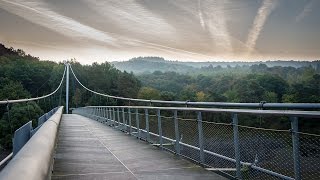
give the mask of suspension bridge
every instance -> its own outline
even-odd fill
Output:
[[[94,91],[86,87],[77,77],[70,64],[66,63],[64,72],[59,85],[56,90],[47,95],[35,98],[0,101],[4,105],[34,101],[48,98],[56,94],[62,88],[65,80],[66,96],[66,107],[58,106],[38,118],[37,127],[32,127],[32,121],[27,123],[15,131],[13,141],[13,149],[11,154],[0,162],[0,179],[147,179],[289,179],[320,179],[320,135],[301,131],[300,125],[309,121],[320,121],[320,104],[310,103],[241,103],[172,101],[152,100],[113,96]],[[69,76],[70,72],[80,86],[95,95],[123,101],[125,105],[92,106],[69,108]],[[266,128],[242,125],[242,121],[248,118],[262,118],[266,121],[281,121],[291,126],[287,129]]]

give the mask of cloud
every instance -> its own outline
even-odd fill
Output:
[[[277,1],[275,0],[263,0],[261,7],[259,9],[257,14],[255,18],[252,26],[249,32],[248,37],[246,43],[246,45],[248,49],[248,54],[250,54],[254,51],[256,44],[256,42],[261,32],[268,17],[277,5]]]
[[[19,16],[29,21],[34,23],[45,27],[52,30],[69,37],[76,38],[80,38],[91,39],[102,42],[107,43],[110,45],[115,45],[116,39],[110,36],[103,32],[83,24],[68,17],[56,13],[45,7],[43,3],[35,1],[31,2],[27,2],[19,0],[0,0],[0,4],[2,8],[9,12]]]
[[[26,2],[21,0],[0,0],[0,7],[11,13],[19,16],[31,22],[47,28],[71,38],[78,40],[92,40],[117,49],[120,50],[125,50],[124,47],[129,48],[128,46],[141,46],[147,48],[170,52],[176,54],[195,55],[210,58],[210,56],[195,52],[172,47],[169,45],[163,45],[150,42],[144,39],[140,40],[135,38],[99,30],[70,18],[53,11],[43,3],[39,1]],[[140,26],[145,32],[152,31],[152,28],[148,28],[148,25],[153,26],[153,30],[155,30],[163,28],[163,31],[171,29],[161,20],[154,17],[149,17],[150,14],[141,9],[137,12],[137,15],[130,15],[129,9],[134,8],[140,9],[131,3],[131,6],[126,7],[129,11],[115,10],[118,8],[113,8],[115,14],[111,14],[116,18],[126,16],[131,21],[135,22],[136,24],[131,23],[126,25],[129,29],[131,25],[134,30],[134,25]],[[159,28],[158,25],[162,25]]]
[[[175,28],[171,26],[163,19],[152,12],[145,8],[140,4],[135,1],[131,0],[110,0],[106,1],[100,0],[84,0],[85,3],[96,12],[107,22],[117,26],[122,29],[126,29],[126,35],[130,34],[139,35],[143,34],[144,36],[148,35],[149,36],[162,36],[167,37],[165,36],[175,37]]]
[[[201,4],[201,0],[198,0],[198,7],[199,15],[200,23],[203,29],[205,29],[205,25],[203,17]]]
[[[299,22],[311,13],[313,5],[313,0],[310,0],[304,7],[304,8],[301,13],[297,16],[296,15],[295,21],[298,22]]]
[[[226,17],[225,11],[223,10],[226,6],[226,3],[228,3],[228,1],[222,1],[224,2],[218,1],[220,2],[215,2],[211,4],[209,4],[208,8],[206,11],[206,15],[208,18],[206,24],[216,45],[223,50],[229,52],[231,55],[233,50],[232,45],[230,33],[227,26]]]
[[[208,40],[211,40],[212,44],[211,50],[218,52],[227,52],[232,54],[233,49],[232,46],[232,38],[228,29],[227,22],[226,11],[223,9],[232,4],[229,0],[222,1],[202,0],[195,1],[191,1],[185,0],[183,1],[171,1],[176,7],[181,9],[186,12],[192,17],[200,20],[200,27],[206,32],[202,31],[201,33],[207,33],[209,36]]]

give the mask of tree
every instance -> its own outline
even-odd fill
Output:
[[[175,98],[176,94],[172,92],[166,91],[162,91],[160,94],[160,99],[163,100],[167,101],[171,101],[175,100]]]
[[[156,100],[160,99],[160,92],[157,90],[153,88],[149,87],[143,87],[139,90],[138,94],[138,98],[145,99],[152,99]]]
[[[263,94],[263,101],[265,101],[269,103],[277,103],[278,101],[278,96],[275,92],[267,91]]]
[[[207,100],[207,95],[202,91],[200,91],[196,93],[196,101],[198,101],[202,102]]]
[[[30,93],[24,89],[21,83],[12,81],[7,78],[0,78],[0,100],[13,99],[26,98],[30,97]]]
[[[32,121],[33,127],[37,127],[37,119],[44,113],[38,105],[34,102],[29,102],[25,104],[14,104],[9,111],[4,114],[0,121],[0,143],[6,148],[11,148],[12,143],[12,139],[14,131],[29,121]]]
[[[196,97],[197,89],[195,84],[190,84],[192,85],[187,85],[186,88],[185,86],[181,92],[180,96],[180,100],[186,101],[187,100],[192,101],[196,101]]]

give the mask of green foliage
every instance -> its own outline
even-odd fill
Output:
[[[21,83],[19,82],[15,82],[6,78],[1,78],[0,76],[0,98],[1,100],[10,99],[17,99],[26,98],[30,97],[30,93],[24,89]]]
[[[174,101],[175,99],[176,94],[172,92],[167,91],[163,91],[161,92],[160,93],[160,99],[167,101]]]
[[[212,74],[201,73],[194,75],[179,74],[175,72],[166,72],[156,71],[151,74],[142,74],[138,76],[144,87],[151,87],[160,91],[161,92],[170,92],[175,96],[169,99],[172,99],[186,101],[186,100],[195,101],[200,101],[233,102],[259,102],[263,101],[270,102],[298,102],[302,103],[319,102],[320,94],[320,75],[315,68],[318,66],[290,67],[278,67],[280,66],[269,67],[263,64],[241,67],[240,66],[232,67],[231,66],[224,68],[220,66],[206,68],[216,72]],[[151,99],[156,99],[157,95],[154,97],[147,96]],[[164,100],[167,98],[160,96],[160,99]],[[315,63],[320,63],[316,60]],[[246,74],[242,72],[247,71]]]
[[[141,86],[140,82],[132,73],[122,72],[117,69],[112,65],[106,62],[101,64],[97,63],[93,63],[92,65],[82,65],[74,60],[71,64],[73,70],[80,82],[81,82],[87,87],[95,91],[116,96],[129,97],[134,98],[138,96],[138,92]],[[114,104],[115,102],[107,98],[94,95],[91,93],[89,93],[78,84],[73,76],[71,74],[70,79],[70,96],[73,97],[69,103],[73,107],[83,106],[88,105],[101,105]],[[124,102],[116,101],[119,105]]]
[[[57,63],[49,61],[40,61],[39,59],[26,54],[22,49],[15,50],[12,48],[9,49],[0,44],[0,100],[27,98],[41,96],[50,93],[58,87],[65,67],[63,63]],[[141,85],[139,80],[131,73],[122,72],[118,70],[112,65],[106,62],[101,64],[97,63],[90,65],[82,65],[74,60],[70,60],[73,69],[81,82],[89,88],[99,92],[106,93],[111,95],[129,97],[137,97]],[[65,105],[65,87],[63,83],[63,86],[55,95],[36,102],[29,102],[28,105],[24,103],[20,104],[15,104],[9,107],[9,114],[6,105],[0,105],[0,139],[1,147],[11,148],[12,133],[22,125],[31,120],[34,122],[44,113],[59,105]],[[70,107],[76,107],[88,105],[93,105],[120,104],[124,102],[115,101],[89,93],[81,87],[79,85],[71,73],[70,78]]]
[[[145,99],[160,99],[160,92],[157,90],[153,88],[147,87],[143,87],[139,90],[138,97],[138,98]]]
[[[26,123],[32,120],[33,126],[34,127],[38,126],[37,125],[37,119],[43,114],[44,114],[43,110],[34,102],[29,102],[25,104],[14,104],[11,108],[9,112],[5,112],[3,116],[0,121],[0,141],[1,145],[7,148],[11,148],[11,140],[13,136],[14,131]]]

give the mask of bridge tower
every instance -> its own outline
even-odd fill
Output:
[[[66,67],[66,114],[68,114],[69,110],[69,63],[67,62],[65,63]]]

